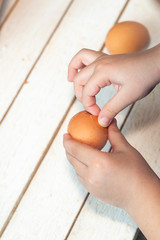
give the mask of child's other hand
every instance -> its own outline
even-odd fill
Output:
[[[93,148],[87,145],[78,142],[72,139],[69,134],[64,134],[64,145],[66,152],[67,157],[69,161],[74,167],[80,182],[82,183],[89,192],[98,198],[106,202],[119,207],[126,209],[130,205],[130,201],[133,199],[135,194],[141,186],[142,182],[144,183],[154,174],[144,159],[126,140],[117,127],[115,119],[108,128],[108,137],[113,149],[112,152],[106,153]]]
[[[160,45],[156,47],[143,52],[140,52],[135,54],[109,55],[99,52],[94,51],[86,49],[83,49],[74,56],[69,65],[68,72],[68,80],[74,83],[75,93],[77,98],[82,102],[85,109],[94,115],[99,115],[99,123],[103,126],[108,126],[112,120],[119,112],[130,104],[141,98],[145,96],[153,89],[160,79]],[[112,84],[114,86],[117,92],[114,97],[107,102],[101,111],[96,102],[95,96],[102,88]]]
[[[113,149],[112,152],[105,153],[86,145],[73,140],[69,134],[64,134],[64,145],[69,162],[73,165],[79,180],[91,194],[105,202],[122,208],[128,212],[148,239],[152,240],[156,240],[160,239],[160,183],[159,179],[149,166],[140,153],[135,150],[126,140],[117,127],[115,121],[113,121],[108,128],[108,137]]]

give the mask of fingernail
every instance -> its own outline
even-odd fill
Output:
[[[99,124],[103,127],[106,127],[110,125],[108,124],[110,124],[112,120],[108,119],[104,117],[99,120]]]

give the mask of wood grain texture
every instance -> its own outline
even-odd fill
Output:
[[[18,0],[0,0],[0,28],[1,26],[1,25],[6,17],[7,17],[9,13]]]
[[[1,30],[0,37],[0,102],[0,121],[11,103],[32,67],[42,50],[47,41],[54,30],[57,24],[64,12],[68,5],[71,0],[66,0],[55,1],[49,0],[45,1],[41,0],[30,1],[24,0],[19,1],[14,10],[9,17],[7,21]]]
[[[3,64],[0,64],[0,83],[1,87],[0,92],[0,98],[2,97],[0,104],[8,104],[8,97],[12,98],[14,94],[14,87],[18,88],[17,79],[20,79],[20,72],[26,73],[26,69],[30,68],[32,63],[27,59],[32,58],[35,53],[38,54],[48,38],[47,34],[52,32],[58,21],[61,17],[69,1],[62,4],[65,1],[60,1],[55,4],[51,1],[44,1],[48,5],[42,4],[38,5],[39,2],[22,0],[16,7],[14,11],[3,28],[1,34],[0,43],[1,41],[0,50],[1,55],[0,62]],[[0,164],[2,173],[0,186],[1,186],[0,196],[1,200],[0,205],[1,210],[0,227],[1,228],[5,220],[9,214],[25,184],[23,183],[16,198],[14,196],[16,191],[13,186],[18,190],[18,186],[15,180],[14,173],[18,178],[23,176],[28,179],[31,172],[26,176],[28,166],[24,170],[25,163],[29,162],[27,159],[28,151],[26,147],[30,141],[27,136],[31,134],[35,140],[40,122],[40,116],[34,117],[37,107],[33,104],[36,93],[39,95],[37,87],[35,85],[35,92],[26,96],[26,100],[18,103],[19,109],[15,107],[13,111],[13,117],[9,118],[9,122],[5,121],[1,126],[0,131],[6,137],[1,138],[0,142],[5,146],[0,154],[4,161],[4,162]],[[45,19],[43,28],[40,23],[43,15]],[[30,85],[26,85],[25,90],[30,91]],[[32,148],[31,154],[34,159],[34,152]],[[26,102],[32,105],[27,107]],[[38,40],[31,39],[36,36]],[[26,59],[23,54],[28,54]],[[43,153],[44,147],[43,147],[40,152]],[[23,30],[24,26],[26,27],[24,33]],[[43,88],[41,93],[43,96]],[[33,110],[31,106],[36,108]],[[19,116],[16,120],[16,115]],[[20,66],[18,62],[23,65]],[[12,61],[15,64],[11,64]],[[29,118],[29,112],[31,113]],[[8,186],[10,189],[8,192]],[[17,163],[19,167],[17,168]],[[24,59],[20,58],[24,57]],[[34,129],[32,133],[32,129]]]
[[[8,225],[8,215],[12,216],[17,206],[16,202],[25,189],[28,180],[41,161],[41,157],[46,149],[47,145],[54,135],[58,126],[74,97],[72,85],[66,82],[67,74],[67,66],[70,59],[80,48],[87,47],[99,49],[103,43],[106,33],[106,29],[111,27],[126,2],[123,0],[116,2],[116,10],[114,1],[103,1],[99,2],[95,1],[75,1],[55,33],[36,66],[34,68],[28,79],[28,84],[25,84],[9,112],[5,118],[0,129],[0,143],[2,151],[0,153],[1,164],[0,171],[0,183],[1,187],[0,196],[0,213],[1,211],[0,226],[2,227],[6,220]],[[17,224],[18,216],[13,222],[18,231],[11,232],[8,228],[4,239],[13,239],[13,235],[22,238]],[[62,175],[59,180],[60,167],[55,169],[55,174],[52,178],[64,182]],[[27,212],[28,221],[36,226],[37,222],[32,222],[32,218]],[[21,5],[22,14],[22,19],[28,19]],[[49,219],[51,224],[56,224],[57,219]],[[37,42],[32,41],[32,47],[36,49]],[[64,184],[64,188],[59,190],[60,194],[67,189]],[[12,21],[18,22],[17,18],[12,16]],[[19,78],[19,73],[15,71],[16,78]],[[19,41],[22,43],[24,35],[22,35]],[[43,224],[43,212],[40,218]],[[14,48],[10,55],[15,55]],[[62,158],[56,157],[55,162]],[[41,224],[36,227],[43,229]],[[100,34],[97,41],[97,31]],[[28,233],[33,238],[32,231]],[[28,41],[26,48],[31,44]],[[38,34],[45,35],[43,31]],[[19,27],[16,32],[21,32]],[[72,195],[67,195],[70,200]],[[38,16],[36,21],[42,18]],[[24,67],[30,66],[24,63]],[[41,208],[38,208],[41,215]],[[36,1],[31,1],[33,5]],[[103,23],[107,21],[107,26]],[[82,202],[78,200],[80,206]],[[25,222],[20,220],[20,224]],[[26,228],[25,223],[22,228]],[[30,12],[29,5],[27,10]],[[35,9],[41,13],[41,10]],[[42,27],[38,24],[38,28]],[[31,33],[34,35],[34,31]]]
[[[67,130],[67,126],[70,119],[73,115],[83,109],[82,105],[77,100],[73,105],[51,147],[40,167],[31,184],[14,215],[2,237],[3,240],[15,239],[17,240],[26,238],[31,240],[36,238],[39,239],[64,239],[77,213],[87,194],[87,192],[79,182],[73,169],[67,160],[65,154],[62,141],[63,135]],[[104,96],[108,95],[106,100],[112,96],[115,91],[110,87],[99,94],[99,98],[98,102],[101,107],[105,102]],[[125,221],[129,217],[125,214],[117,214],[118,220],[117,225],[113,226],[111,232],[113,232],[119,225],[119,221],[123,222],[124,226],[123,228],[126,235],[125,226]],[[127,112],[126,110],[118,115],[119,124],[121,124]],[[115,213],[115,209],[108,206],[103,208],[103,210],[109,211],[111,216]],[[109,150],[110,145],[108,143],[103,150]],[[101,213],[99,211],[99,218],[102,218]],[[96,199],[96,204],[101,205]],[[130,231],[129,227],[127,225],[127,231]],[[92,215],[95,215],[94,210]]]
[[[158,176],[160,176],[160,149],[159,145],[160,141],[160,126],[159,122],[160,120],[160,116],[159,97],[160,85],[158,85],[152,93],[151,93],[145,98],[137,103],[132,110],[128,120],[125,125],[123,132],[125,135],[128,141],[139,151],[140,151],[153,170],[155,171]]]

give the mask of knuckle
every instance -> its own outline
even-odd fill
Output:
[[[97,60],[97,64],[95,68],[95,71],[100,72],[98,71],[103,71],[104,69],[104,67],[105,69],[107,65],[101,56],[101,60],[100,58],[98,62]]]
[[[98,71],[102,71],[104,69],[105,65],[103,62],[100,62],[100,64],[99,62],[95,68],[95,71],[100,72]]]
[[[95,185],[96,181],[96,177],[92,174],[94,173],[90,173],[88,177],[88,181],[90,185]]]
[[[85,94],[83,90],[82,101],[83,105],[85,109],[88,108],[88,101],[86,101],[86,92]]]
[[[95,169],[99,171],[100,170],[102,169],[102,163],[98,161],[95,163]]]
[[[87,85],[83,87],[83,99],[87,98],[85,97],[88,96],[89,96],[89,90]]]
[[[83,97],[82,100],[83,106],[88,112],[92,106],[93,105],[89,105],[84,99]]]
[[[83,48],[77,53],[82,54],[83,54],[87,52],[89,50],[87,48]]]
[[[90,170],[88,176],[88,181],[91,185],[98,186],[100,185],[100,181],[103,169],[103,163],[98,161],[96,161]]]

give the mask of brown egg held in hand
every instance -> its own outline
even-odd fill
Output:
[[[143,25],[137,22],[131,21],[124,21],[126,22],[121,22],[114,25],[109,31],[106,38],[105,44],[110,53],[115,54],[131,53],[139,51],[143,49],[148,45],[150,38],[149,33],[146,27]]]
[[[103,127],[99,125],[98,121],[98,117],[91,114],[86,111],[81,111],[72,117],[69,123],[68,128],[68,132],[74,139],[78,141],[89,145],[100,150],[104,147],[107,141],[108,131],[108,129]]]

